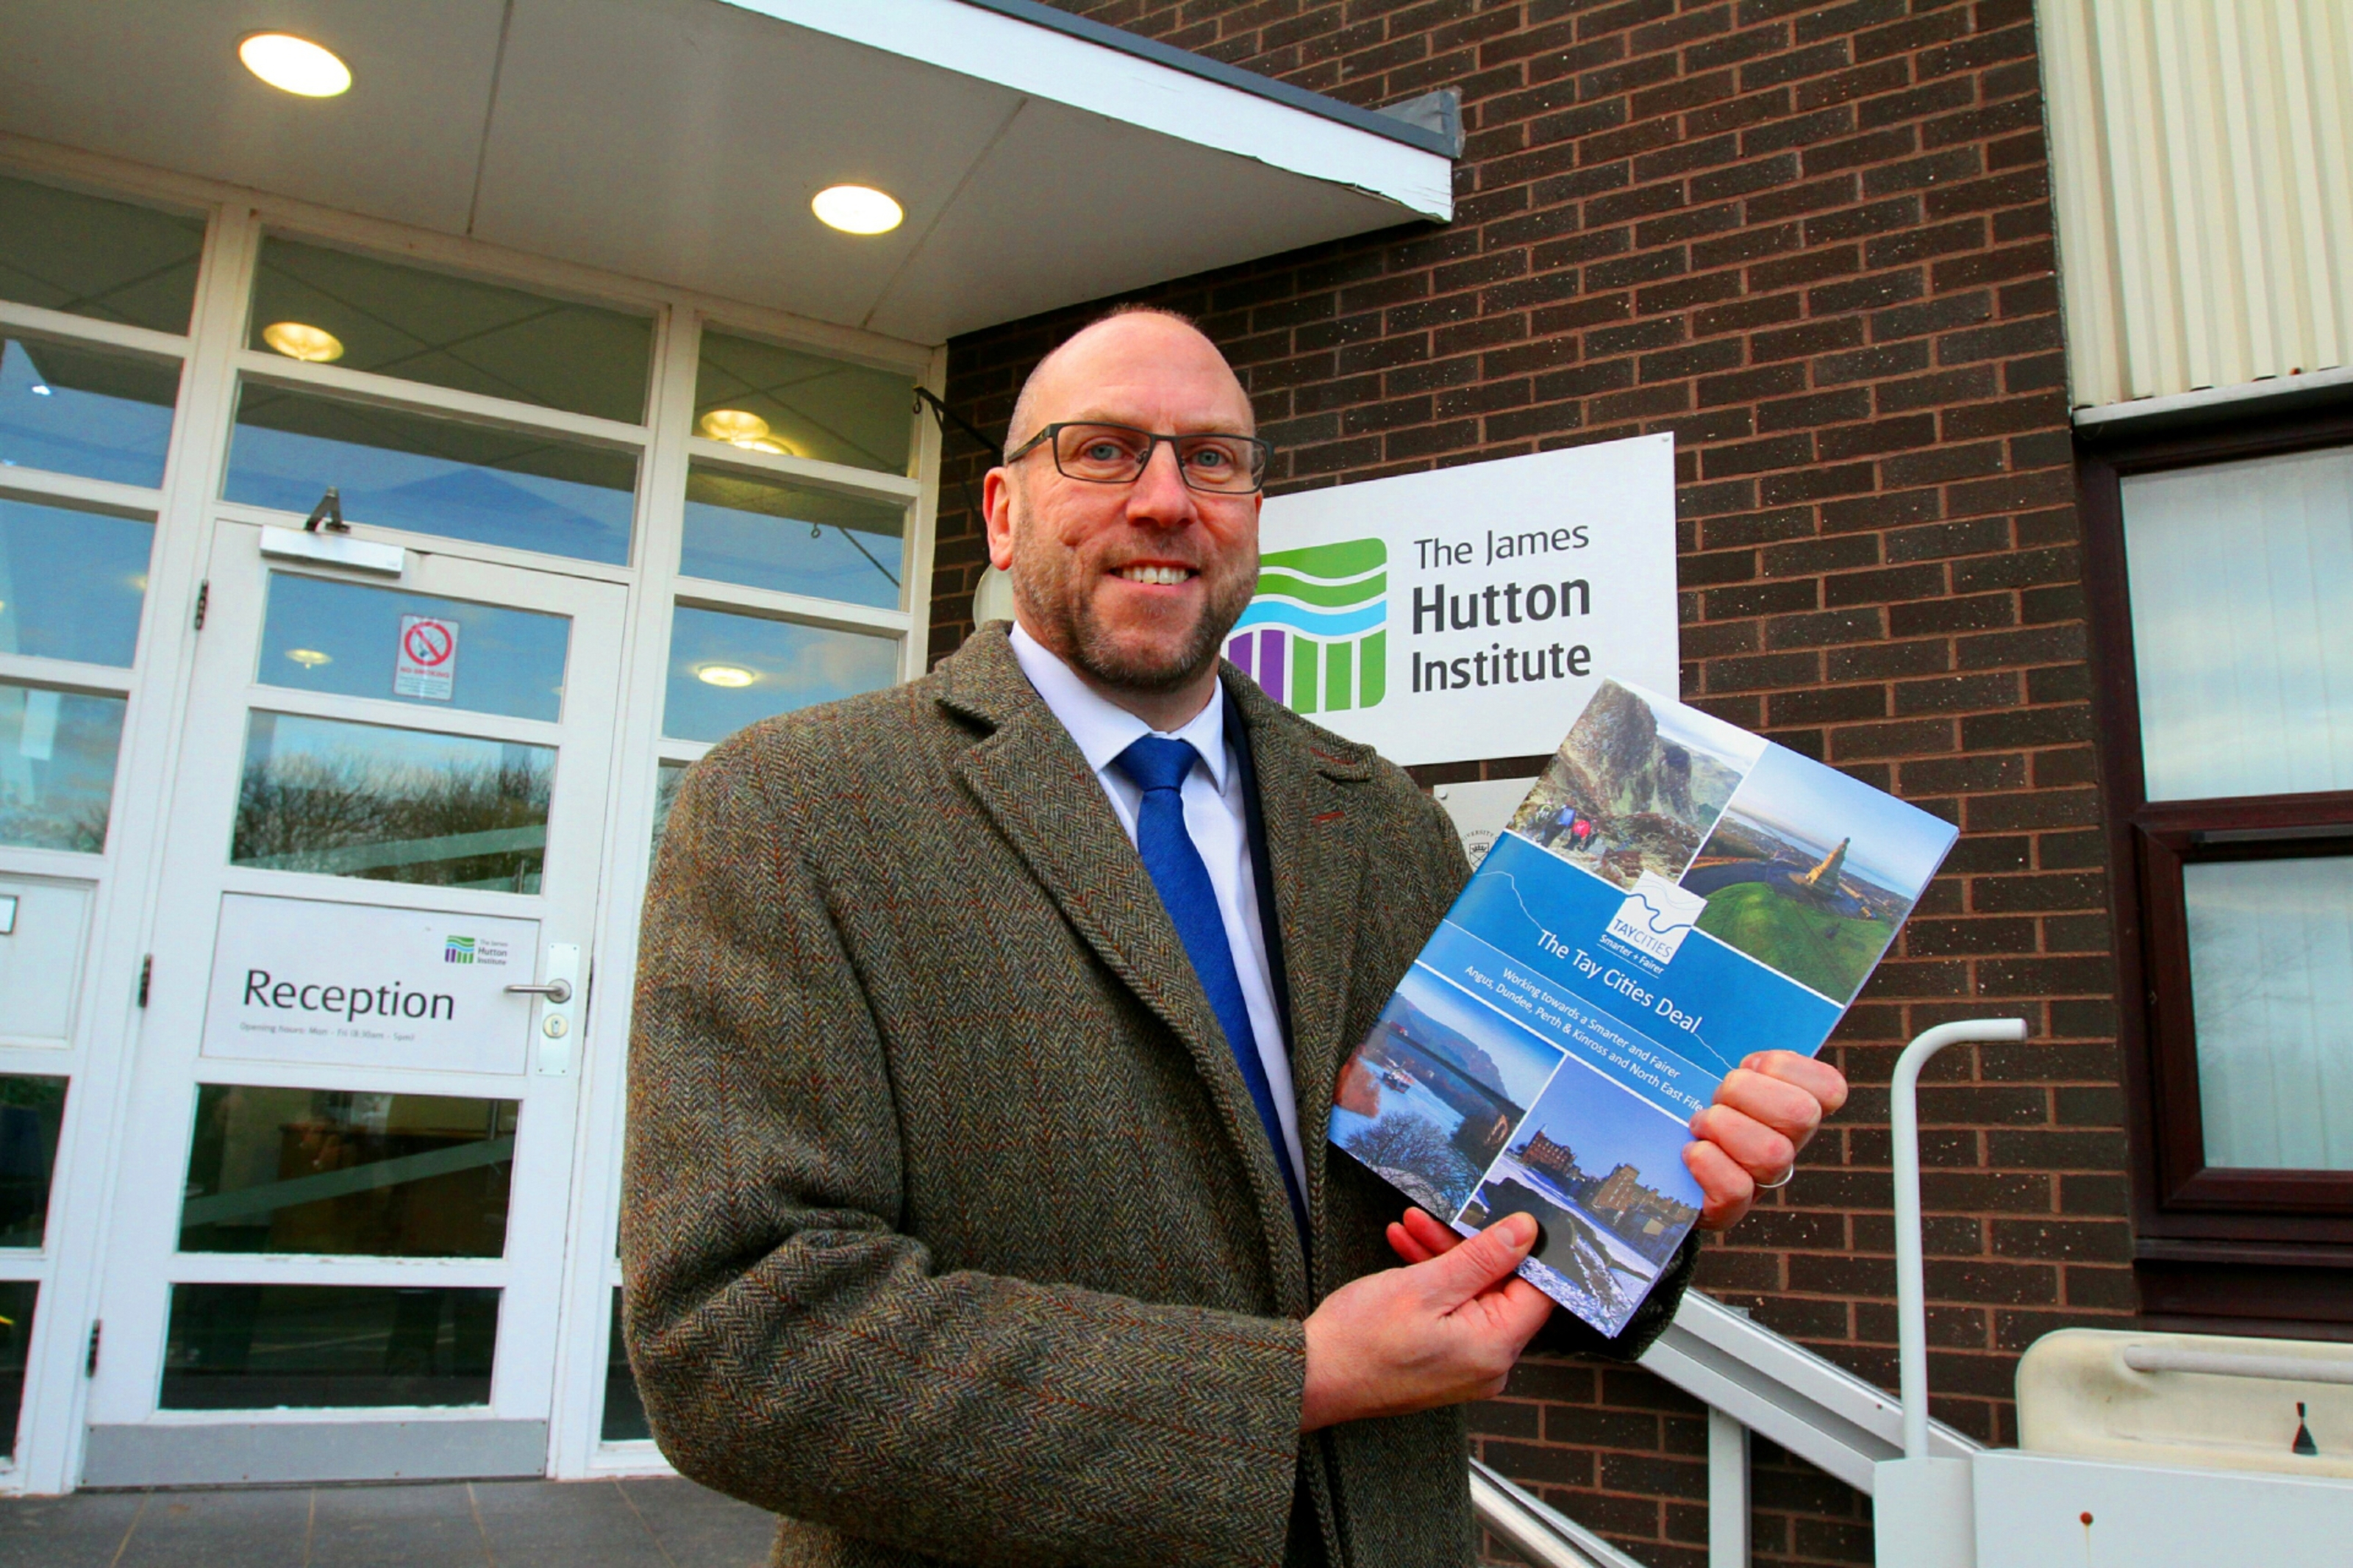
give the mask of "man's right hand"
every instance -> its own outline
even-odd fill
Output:
[[[1333,1293],[1305,1320],[1306,1373],[1301,1425],[1303,1432],[1358,1418],[1396,1415],[1492,1396],[1502,1390],[1525,1344],[1546,1321],[1554,1305],[1539,1289],[1513,1275],[1536,1239],[1535,1221],[1524,1214],[1507,1216],[1461,1244],[1423,1261],[1360,1278]]]

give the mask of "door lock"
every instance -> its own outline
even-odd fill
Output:
[[[582,952],[578,943],[557,942],[548,944],[542,983],[506,985],[507,993],[539,997],[535,1047],[535,1070],[540,1076],[566,1077],[574,1073],[574,1037],[578,1022],[575,1016],[581,973]]]

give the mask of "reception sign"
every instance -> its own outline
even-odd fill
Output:
[[[1278,700],[1405,765],[1549,752],[1606,676],[1662,690],[1677,689],[1673,439],[1663,434],[1270,498],[1261,523],[1261,571],[1257,595],[1228,640],[1228,656]]]
[[[202,1046],[206,1057],[292,1063],[516,1074],[525,1070],[533,997],[507,994],[505,985],[533,980],[539,933],[537,921],[227,893],[223,899]]]

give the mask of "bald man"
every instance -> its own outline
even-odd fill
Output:
[[[1215,346],[1180,317],[1131,310],[1091,324],[1032,372],[984,497],[991,559],[1013,576],[1017,622],[986,626],[921,681],[752,726],[691,769],[671,814],[647,904],[633,1039],[622,1242],[630,1355],[657,1438],[683,1473],[778,1513],[777,1564],[1267,1564],[1419,1568],[1472,1561],[1461,1404],[1498,1392],[1528,1342],[1630,1357],[1663,1326],[1689,1273],[1688,1247],[1624,1335],[1604,1342],[1514,1276],[1535,1226],[1516,1215],[1465,1242],[1324,1143],[1335,1077],[1468,875],[1445,816],[1393,765],[1272,703],[1217,653],[1253,591],[1264,462],[1247,396]],[[1780,1178],[1844,1086],[1826,1066],[1778,1056],[1731,1076],[1685,1154],[1720,1226]]]

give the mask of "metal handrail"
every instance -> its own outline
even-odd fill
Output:
[[[1916,1085],[1921,1069],[1941,1050],[1958,1042],[2021,1042],[2029,1037],[2025,1019],[1965,1019],[1935,1026],[1915,1037],[1898,1058],[1891,1081],[1891,1122],[1894,1171],[1894,1219],[1898,1300],[1899,1388],[1903,1408],[1903,1452],[1910,1459],[1931,1458],[1930,1445]]]
[[[1476,1458],[1468,1461],[1474,1513],[1485,1528],[1539,1568],[1644,1568],[1643,1564],[1585,1527],[1569,1519]]]

